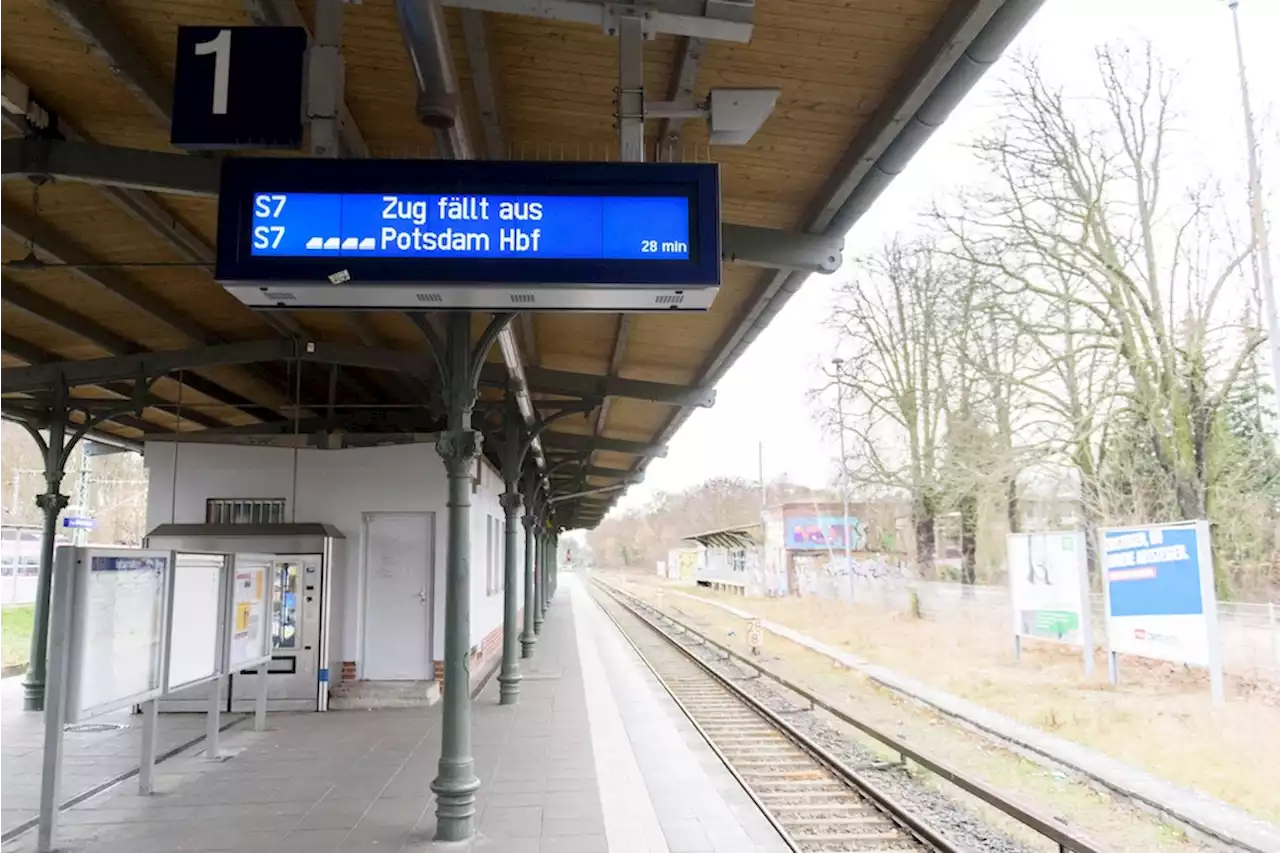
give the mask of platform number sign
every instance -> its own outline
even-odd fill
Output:
[[[178,147],[210,149],[243,148],[298,148],[302,141],[302,97],[307,34],[302,27],[214,27],[179,27],[170,142]]]

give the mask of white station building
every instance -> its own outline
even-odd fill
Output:
[[[149,441],[145,455],[149,481],[147,529],[164,536],[166,546],[200,549],[202,541],[218,538],[242,551],[268,549],[281,557],[277,564],[280,607],[272,630],[277,636],[271,690],[272,706],[284,710],[324,709],[325,680],[335,707],[368,707],[434,701],[443,672],[447,478],[434,442],[335,450]],[[501,658],[503,597],[504,515],[498,499],[504,487],[498,472],[482,457],[477,463],[471,495],[471,675],[473,688],[493,673]],[[342,542],[321,571],[306,572],[305,555],[289,554],[289,539],[323,527]],[[252,546],[237,545],[237,527],[242,527]],[[522,562],[525,531],[522,524],[517,534]],[[204,710],[204,700],[191,703],[191,710]]]

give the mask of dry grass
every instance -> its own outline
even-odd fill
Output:
[[[1095,679],[1084,680],[1079,656],[1059,647],[1024,648],[1023,662],[1014,664],[1011,653],[995,655],[980,635],[1003,626],[942,624],[825,602],[753,599],[700,593],[796,628],[833,645],[1034,726],[1088,746],[1183,785],[1197,789],[1272,821],[1280,817],[1280,805],[1273,793],[1280,788],[1280,711],[1262,694],[1243,695],[1238,684],[1226,707],[1212,708],[1204,678],[1167,667],[1126,662],[1123,685],[1110,688],[1101,659]],[[909,737],[913,743],[978,774],[992,784],[1034,800],[1128,850],[1187,850],[1189,844],[1180,834],[1128,809],[1120,809],[1085,786],[1069,783],[974,736],[878,688],[859,675],[833,666],[830,660],[770,634],[765,642],[776,668],[829,696],[849,702],[851,712]],[[721,609],[665,594],[662,608],[687,621],[694,620],[731,645],[744,646],[744,622]],[[657,586],[648,581],[630,588],[652,602]]]

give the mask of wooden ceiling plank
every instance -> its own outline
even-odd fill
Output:
[[[105,4],[81,0],[46,0],[51,9],[87,43],[92,51],[105,61],[112,71],[167,127],[172,117],[172,92],[169,85],[111,18]]]

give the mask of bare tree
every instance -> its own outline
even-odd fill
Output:
[[[834,410],[824,413],[828,421],[852,436],[847,463],[853,484],[908,494],[912,502],[917,562],[924,577],[932,577],[936,546],[935,523],[943,497],[940,470],[944,454],[949,371],[955,363],[947,358],[945,315],[962,272],[930,243],[894,241],[877,256],[857,263],[858,276],[840,287],[832,318],[847,363],[837,376],[828,376],[830,382],[843,382],[846,403],[844,423],[840,423]]]
[[[1221,198],[1206,181],[1170,202],[1173,79],[1150,53],[1105,47],[1096,53],[1102,96],[1095,100],[1070,100],[1025,61],[1005,97],[1006,118],[997,132],[979,142],[979,152],[996,178],[996,187],[976,197],[976,204],[945,219],[965,258],[996,275],[1008,291],[1039,297],[1044,308],[1037,319],[1042,351],[1059,376],[1041,397],[1058,399],[1051,407],[1066,415],[1085,491],[1097,468],[1098,394],[1110,392],[1109,362],[1117,365],[1118,406],[1134,419],[1176,495],[1177,512],[1181,518],[1205,518],[1211,477],[1207,451],[1223,401],[1264,336],[1257,327],[1222,321],[1224,292],[1237,281],[1252,247],[1240,245],[1224,222]]]

